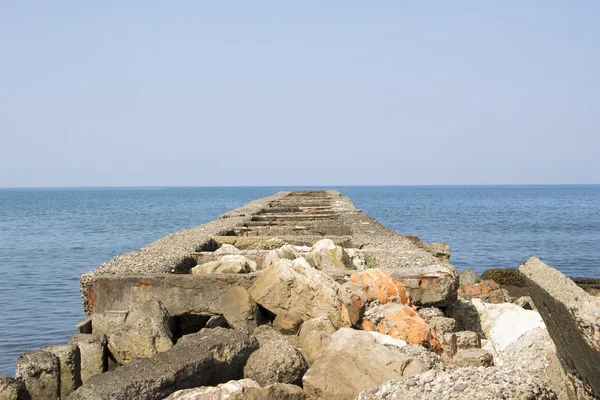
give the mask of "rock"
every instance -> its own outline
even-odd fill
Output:
[[[273,322],[273,327],[282,333],[290,335],[296,334],[304,321],[303,320],[301,315],[294,314],[286,312],[281,312],[277,314]]]
[[[417,313],[424,319],[428,322],[434,317],[444,317],[444,314],[442,310],[438,308],[434,307],[424,307],[426,308],[421,308],[417,310]]]
[[[241,250],[234,246],[230,244],[223,244],[213,253],[216,255],[223,255],[242,254]]]
[[[303,341],[310,332],[315,331],[323,331],[327,332],[331,334],[335,333],[336,329],[330,319],[327,315],[323,315],[318,317],[305,321],[302,325],[300,329],[299,336],[300,341]]]
[[[16,362],[16,378],[23,382],[32,399],[37,400],[56,400],[60,393],[60,364],[58,358],[53,354],[46,351],[39,350],[35,351],[29,351],[20,355]]]
[[[385,399],[404,400],[422,399],[427,400],[446,400],[461,399],[484,400],[494,399],[517,400],[557,400],[556,394],[542,381],[514,367],[466,367],[445,371],[439,371],[433,370],[421,375],[414,377],[410,384],[406,381],[391,381],[377,388],[362,392],[356,400],[381,400]]]
[[[6,376],[0,375],[0,400],[30,400],[29,393],[27,393],[25,386],[22,381]]]
[[[255,337],[261,347],[262,346],[272,340],[284,340],[292,338],[291,336],[285,335],[281,333],[269,325],[261,325],[252,332],[252,336]]]
[[[510,298],[505,290],[501,289],[497,283],[491,280],[484,281],[472,286],[466,286],[459,288],[457,292],[459,297],[469,300],[472,299],[479,299],[488,303],[504,303],[510,301]]]
[[[363,329],[370,331],[377,331],[393,337],[394,338],[403,340],[410,344],[419,344],[424,346],[439,354],[442,349],[435,333],[429,326],[426,321],[419,316],[411,307],[401,304],[390,303],[384,305],[372,307],[366,311],[363,321]]]
[[[409,378],[441,364],[439,357],[420,346],[406,346],[402,348],[379,342],[378,338],[382,337],[386,340],[384,335],[346,328],[342,328],[333,334],[330,345],[326,348],[321,356],[316,359],[303,378],[303,385],[306,392],[315,397],[334,400],[353,399],[363,390],[376,387],[391,379]]]
[[[313,361],[319,357],[322,353],[325,348],[329,345],[331,341],[332,333],[326,331],[320,330],[311,330],[301,341],[301,346],[305,353],[307,363],[311,365]]]
[[[68,343],[77,345],[80,351],[81,367],[81,380],[84,384],[91,376],[105,372],[107,367],[107,351],[106,353],[107,340],[105,334],[75,334],[69,338]]]
[[[523,334],[531,330],[539,328],[545,328],[544,322],[538,312],[523,309],[511,303],[495,304],[485,303],[477,299],[473,299],[472,303],[478,311],[482,330],[484,334],[492,343],[494,348],[499,352],[504,351],[510,344],[514,342]]]
[[[54,344],[56,345],[45,346],[42,350],[47,351],[53,354],[58,358],[60,366],[60,395],[61,399],[66,399],[68,395],[78,388],[82,384],[81,379],[81,359],[79,347],[74,344]]]
[[[513,301],[514,304],[524,309],[529,310],[537,310],[533,301],[530,296],[521,296]]]
[[[472,301],[459,298],[446,310],[448,316],[454,319],[457,323],[456,328],[457,331],[474,331],[480,333],[482,333],[480,317],[478,312]]]
[[[429,326],[435,333],[437,338],[443,338],[445,334],[454,332],[456,329],[456,321],[451,318],[437,316],[431,318],[427,321]]]
[[[526,280],[523,274],[518,270],[514,268],[501,269],[497,268],[498,269],[490,269],[485,271],[482,276],[482,280],[492,280],[496,282],[501,285],[506,285],[520,287],[526,287]]]
[[[141,304],[129,312],[125,321],[119,326],[115,328],[109,333],[108,340],[108,348],[115,360],[120,365],[127,365],[133,358],[140,357],[150,357],[160,352],[165,351],[173,346],[173,338],[169,326],[170,315],[160,301],[150,300]]]
[[[257,350],[251,354],[244,368],[244,377],[255,381],[263,386],[276,383],[301,384],[302,378],[308,367],[307,363],[297,349],[284,340],[270,340],[265,343]]]
[[[447,359],[455,355],[459,349],[481,348],[482,344],[479,333],[470,331],[459,331],[461,332],[447,333],[443,336],[442,347],[444,357]],[[495,349],[490,353],[495,354]]]
[[[330,239],[323,239],[313,244],[312,251],[307,257],[310,265],[319,270],[338,270],[355,269],[351,259],[342,247],[338,246]]]
[[[434,256],[444,263],[449,264],[450,262],[450,257],[451,251],[450,246],[446,243],[424,242],[420,242],[417,246],[421,248]]]
[[[226,328],[230,327],[226,320],[224,316],[220,315],[216,315],[218,316],[211,316],[207,322],[206,324],[206,328],[210,329],[218,327]]]
[[[154,400],[162,399],[183,387],[191,387],[212,386],[242,377],[243,367],[253,351],[259,347],[257,341],[242,330],[216,328],[205,329],[198,333],[184,336],[175,346],[150,358],[134,359],[129,365],[92,377],[70,396],[68,400]]]
[[[297,259],[293,261],[284,259],[262,271],[249,292],[256,302],[275,315],[284,312],[300,316],[303,321],[323,315],[327,315],[337,325],[337,310],[338,306],[337,291],[339,285],[329,276],[313,268],[303,259]]]
[[[349,282],[357,284],[365,294],[368,301],[378,300],[381,304],[385,304],[389,302],[398,303],[408,305],[410,301],[409,297],[402,283],[394,278],[386,271],[382,269],[370,269],[362,271],[350,275]]]
[[[177,391],[164,400],[308,400],[307,394],[298,386],[287,384],[275,384],[266,386],[262,389],[259,384],[249,379],[236,380],[221,384],[216,387],[202,387]]]
[[[483,349],[479,348],[471,348],[469,349],[459,349],[453,357],[451,363],[453,368],[465,367],[467,366],[480,367],[478,366],[488,367],[493,365],[493,357],[491,353]]]
[[[481,282],[482,279],[480,275],[472,269],[468,269],[459,273],[459,282],[460,286],[472,286],[477,284]]]
[[[350,248],[349,249],[345,249],[346,252],[351,261],[354,268],[352,269],[363,270],[364,270],[367,264],[364,258],[364,257],[359,250]]]
[[[191,269],[191,274],[235,274],[255,272],[257,269],[256,262],[253,261],[239,254],[234,254],[230,255],[225,255],[219,260],[211,261]]]
[[[212,302],[212,308],[216,310],[224,316],[229,326],[233,328],[250,332],[257,326],[261,316],[258,306],[252,297],[246,289],[240,286],[232,286],[220,296]]]
[[[575,384],[577,396],[593,396],[600,397],[600,374],[598,374],[598,365],[600,365],[600,299],[589,295],[572,281],[557,270],[550,268],[538,259],[534,257],[519,269],[526,278],[527,286],[537,309],[545,322],[550,336],[556,346],[557,355],[569,377]]]
[[[266,257],[262,265],[261,269],[265,269],[278,262],[283,259],[294,260],[301,257],[295,246],[289,245],[285,245],[281,247],[271,251],[269,253]]]
[[[342,285],[338,291],[339,305],[339,327],[359,327],[364,314],[367,301],[366,293],[365,295],[360,284],[351,282],[347,282]]]

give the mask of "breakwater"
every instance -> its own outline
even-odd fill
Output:
[[[303,394],[328,398],[352,398],[370,387],[352,386],[349,382],[373,382],[383,386],[383,379],[418,377],[429,371],[452,374],[457,366],[484,366],[488,369],[470,375],[487,374],[498,378],[502,388],[522,393],[530,391],[550,396],[551,390],[542,378],[532,378],[529,385],[509,384],[510,365],[492,367],[495,361],[503,361],[506,341],[495,341],[491,332],[475,321],[461,321],[452,314],[462,306],[482,317],[487,306],[476,302],[483,293],[485,300],[503,298],[499,304],[511,304],[510,295],[489,281],[460,286],[458,274],[449,261],[449,246],[419,242],[416,238],[400,236],[354,208],[350,200],[332,191],[282,192],[223,215],[219,220],[168,236],[136,252],[122,255],[81,276],[81,289],[88,318],[79,325],[83,334],[72,339],[80,353],[80,374],[85,369],[90,380],[70,396],[74,398],[115,398],[117,392],[128,398],[162,398],[179,389],[214,385],[246,375],[259,384],[255,391],[274,390],[270,385],[280,383],[297,386],[279,389]],[[285,377],[261,376],[277,355],[264,351],[274,339],[295,362]],[[338,371],[332,367],[353,354],[366,366],[358,371]],[[377,365],[366,361],[382,356],[389,357],[392,363],[398,363],[398,368],[382,374]],[[210,344],[190,358],[189,342],[200,339]],[[23,371],[42,362],[30,355],[19,360]],[[156,387],[139,380],[140,368],[164,386]],[[568,373],[584,383],[581,390],[588,390],[589,382],[573,368]],[[340,393],[327,393],[328,381],[342,379],[329,389]],[[350,354],[343,353],[344,343],[354,343]],[[224,360],[219,355],[225,349],[232,358]],[[229,373],[215,377],[215,371],[225,368]],[[20,381],[34,385],[23,372]],[[468,300],[456,299],[459,293],[468,294]],[[476,390],[466,383],[462,391]],[[322,347],[310,345],[317,338]],[[94,370],[87,361],[95,359]],[[379,396],[376,391],[362,396]],[[389,351],[390,342],[398,349]],[[549,364],[536,370],[546,371]],[[382,388],[399,391],[403,388]]]

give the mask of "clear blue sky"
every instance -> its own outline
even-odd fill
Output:
[[[600,183],[600,1],[365,1],[179,1],[175,2],[121,1],[0,1],[0,187],[58,186],[205,185],[359,185]]]

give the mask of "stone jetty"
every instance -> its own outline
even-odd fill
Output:
[[[57,344],[23,354],[16,362],[16,378],[0,377],[0,399],[255,399],[551,399],[591,399],[600,397],[600,301],[534,257],[518,269],[488,271],[482,278],[471,270],[458,274],[450,262],[450,247],[444,243],[424,243],[414,236],[403,236],[386,228],[353,206],[351,200],[334,191],[279,192],[222,215],[218,220],[166,236],[136,252],[120,255],[80,277],[83,306],[87,316],[66,344]]]

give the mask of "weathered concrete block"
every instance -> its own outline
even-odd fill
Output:
[[[453,357],[451,363],[453,367],[457,368],[469,366],[478,367],[482,366],[484,367],[488,367],[493,365],[493,356],[487,351],[483,349],[479,348],[472,348],[468,349],[460,349]]]
[[[25,386],[22,381],[6,376],[0,376],[0,400],[31,400],[29,394],[26,390]]]
[[[557,270],[551,268],[533,256],[528,262],[520,267],[519,271],[525,276],[528,289],[535,305],[540,314],[557,349],[557,355],[567,369],[567,373],[574,379],[580,378],[588,395],[600,396],[600,299],[591,296],[569,279]]]
[[[131,363],[116,370],[92,377],[70,396],[68,400],[156,400],[163,399],[178,390],[203,386],[213,386],[234,379],[241,379],[243,368],[251,353],[259,347],[257,341],[245,332],[238,330],[218,328],[204,330],[198,333],[185,336],[172,348],[151,358],[135,359]]]
[[[412,303],[422,307],[441,306],[446,306],[451,304],[456,300],[459,281],[457,272],[453,266],[448,265],[437,265],[425,267],[388,269],[388,272],[396,279],[402,283],[409,293]]]
[[[107,350],[106,352],[107,341],[106,336],[102,334],[76,334],[70,337],[67,343],[77,345],[80,351],[81,369],[81,381],[84,383],[92,376],[103,373],[107,370]]]
[[[55,400],[60,394],[60,368],[59,359],[53,354],[49,352],[40,350],[24,352],[17,360],[16,365],[16,378],[23,382],[32,399],[37,400]]]
[[[59,359],[60,367],[60,395],[63,400],[65,398],[82,384],[81,379],[81,360],[79,347],[75,344],[70,344],[57,344],[44,347],[42,350],[47,351],[55,355]]]
[[[223,315],[231,327],[238,329],[243,329],[251,331],[256,327],[259,316],[259,310],[253,299],[248,295],[246,289],[256,280],[256,274],[210,274],[204,275],[175,274],[171,275],[113,276],[96,277],[87,291],[88,304],[92,312],[102,312],[116,310],[128,311],[149,300],[160,300],[170,315],[175,316],[190,314],[217,315]]]

